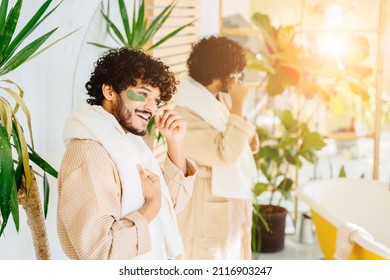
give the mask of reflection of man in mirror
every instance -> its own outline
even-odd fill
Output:
[[[70,259],[170,259],[183,257],[184,251],[176,220],[175,212],[182,210],[191,196],[195,170],[194,165],[184,156],[183,149],[184,135],[186,131],[186,122],[181,115],[169,109],[158,108],[162,102],[169,101],[175,92],[177,83],[174,74],[159,60],[153,58],[141,51],[123,48],[108,51],[95,62],[95,68],[86,86],[89,104],[74,111],[66,121],[64,132],[64,139],[67,147],[58,176],[58,210],[57,225],[59,237],[63,250]],[[153,116],[157,127],[166,140],[167,154],[162,170],[152,152],[144,142],[142,136],[146,134],[148,123]]]
[[[225,37],[217,37],[213,36],[203,39],[194,45],[187,63],[189,76],[184,78],[180,82],[178,93],[175,97],[175,110],[184,116],[188,124],[188,128],[185,137],[185,151],[188,156],[195,161],[199,169],[198,175],[195,181],[193,196],[184,210],[178,216],[179,225],[185,245],[186,255],[189,259],[251,259],[252,188],[257,172],[252,152],[258,151],[258,140],[254,126],[247,121],[244,115],[244,109],[249,93],[247,88],[239,79],[246,64],[245,53],[242,47],[234,41]]]

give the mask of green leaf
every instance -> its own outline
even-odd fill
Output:
[[[259,196],[260,195],[265,191],[267,191],[269,184],[265,183],[256,183],[253,189],[253,193],[255,197]]]
[[[12,127],[12,110],[11,106],[5,98],[1,97],[0,98],[0,114],[1,112],[0,119],[0,123],[2,123],[5,127],[8,134],[11,135]]]
[[[277,42],[276,37],[276,30],[271,24],[269,16],[264,14],[258,13],[254,13],[251,18],[252,21],[256,26],[259,29],[261,36],[263,39],[268,51],[271,53],[276,53],[277,51],[277,46],[275,42]]]
[[[7,18],[5,24],[4,28],[0,29],[0,66],[4,64],[7,60],[7,53],[12,46],[9,47],[9,43],[10,43],[15,30],[17,25],[20,14],[22,4],[22,0],[19,0],[11,10],[9,13]]]
[[[267,93],[271,96],[276,96],[282,94],[284,90],[284,88],[281,82],[280,83],[280,78],[277,74],[275,75],[271,75],[273,74],[269,75],[269,79],[266,88]]]
[[[288,51],[293,43],[294,43],[296,25],[290,25],[288,26],[280,26],[277,31],[277,37],[278,47],[279,45],[278,51],[282,51],[286,50]]]
[[[118,0],[118,3],[121,17],[122,21],[128,41],[128,43],[131,36],[129,21],[126,5],[125,6],[124,0]],[[136,2],[135,0],[134,3]]]
[[[29,130],[31,143],[34,145],[33,138],[32,127],[31,120],[31,116],[29,110],[22,97],[23,95],[23,91],[19,91],[21,92],[19,94],[12,90],[13,89],[2,87],[0,87],[0,88],[4,90],[15,100],[16,104],[14,111],[14,115],[15,115],[16,111],[19,105],[21,107],[26,117],[27,122]],[[16,117],[14,116],[13,119],[16,120]]]
[[[29,156],[27,148],[27,144],[25,138],[22,128],[19,123],[15,115],[14,117],[13,122],[15,126],[15,131],[17,132],[17,136],[20,144],[20,149],[22,157],[22,162],[25,179],[25,183],[27,196],[29,196],[29,191],[30,193],[32,183],[32,179],[31,172],[29,164]]]
[[[176,5],[176,0],[170,4],[166,7],[163,10],[153,21],[147,30],[144,32],[142,37],[140,41],[140,45],[142,46],[152,39],[152,38],[156,33],[162,26],[166,20],[167,20],[173,9]]]
[[[49,200],[50,194],[50,186],[45,172],[44,174],[43,181],[44,199],[44,216],[46,220],[48,209]]]
[[[22,154],[21,145],[17,131],[16,124],[13,120],[12,125],[12,136],[15,150],[18,156],[18,162],[17,166],[15,170],[15,184],[17,189],[19,189],[20,186],[22,181],[23,169],[23,158]]]
[[[152,117],[149,122],[147,126],[147,131],[149,135],[152,133],[152,130],[154,126],[155,122],[155,121],[154,117]]]
[[[26,62],[31,60],[54,45],[71,35],[76,32],[80,29],[81,29],[81,27],[77,29],[58,39],[48,45],[32,55],[32,56],[27,59]]]
[[[18,67],[23,63],[42,45],[57,29],[57,27],[49,32],[43,35],[26,46],[10,59],[8,61],[0,70],[0,75],[3,75],[9,72],[10,72]]]
[[[39,166],[43,170],[48,173],[55,178],[57,178],[58,174],[58,172],[48,163],[37,153],[34,151],[30,145],[27,145],[30,151],[29,156],[31,161],[32,161]]]
[[[3,222],[1,231],[0,232],[1,236],[3,229],[7,223],[10,212],[10,208],[11,192],[14,185],[14,174],[13,165],[12,150],[9,136],[6,130],[2,124],[0,124],[0,178],[0,209]]]
[[[15,180],[13,186],[11,189],[10,205],[11,211],[15,226],[17,233],[19,230],[19,211],[18,196],[16,183]],[[1,233],[0,235],[1,237]]]
[[[8,0],[2,0],[0,6],[0,33],[3,29],[6,21],[8,6]]]
[[[297,133],[299,128],[299,124],[298,123],[294,118],[291,111],[289,110],[284,110],[280,111],[277,111],[276,114],[280,120],[283,126],[289,134],[290,133]]]
[[[326,144],[324,141],[322,136],[317,132],[310,132],[304,135],[302,147],[304,149],[319,150],[326,146]]]
[[[114,48],[106,45],[98,44],[100,43],[86,42],[89,44],[96,46],[100,48],[108,49],[112,49]]]
[[[140,43],[139,41],[140,41],[142,35],[146,30],[147,23],[147,19],[145,19],[145,2],[146,1],[142,0],[139,7],[137,14],[133,13],[133,19],[132,38],[132,43],[138,46],[143,47]],[[134,6],[134,11],[136,10]]]
[[[52,0],[47,0],[38,10],[31,18],[18,34],[12,41],[7,50],[5,56],[7,61],[8,60],[18,48],[25,39],[39,26],[42,21],[43,20],[39,21],[42,16],[45,12],[49,6],[51,4]],[[49,14],[55,9],[59,6],[57,5]]]
[[[116,26],[108,17],[108,16],[103,13],[103,11],[101,11],[101,13],[103,17],[106,21],[108,25],[114,32],[114,33],[122,43],[123,45],[127,45],[127,43],[123,36],[119,30]]]
[[[192,25],[196,20],[194,20],[187,24],[179,28],[178,28],[167,35],[154,44],[149,48],[149,50],[153,49],[160,45],[169,39],[173,37],[178,33],[184,29],[188,26]]]
[[[277,190],[281,192],[284,196],[284,194],[290,192],[292,188],[293,184],[293,180],[290,178],[284,178],[280,183],[277,188]]]

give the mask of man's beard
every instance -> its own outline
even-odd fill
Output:
[[[119,123],[124,129],[133,134],[139,136],[145,136],[146,134],[146,129],[138,129],[134,127],[131,123],[131,121],[133,117],[133,113],[124,106],[123,102],[121,97],[119,95],[118,102],[114,107],[113,110],[113,114]],[[130,120],[130,123],[129,123],[125,120]]]

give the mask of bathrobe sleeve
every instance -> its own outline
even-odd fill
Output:
[[[231,164],[235,162],[243,150],[244,146],[248,144],[255,135],[255,127],[243,118],[239,116],[231,114],[228,119],[225,131],[221,132],[215,129],[198,115],[185,108],[176,105],[175,110],[176,111],[183,115],[187,122],[187,130],[185,138],[185,149],[187,156],[199,164],[207,166],[218,165],[222,166]]]
[[[63,249],[67,256],[72,259],[131,259],[138,255],[149,252],[151,248],[150,235],[146,219],[139,212],[133,212],[121,219],[121,186],[118,173],[113,162],[102,146],[98,143],[90,140],[72,140],[65,154],[58,177],[58,196],[57,227],[59,239]]]
[[[194,163],[190,160],[186,158],[187,171],[187,175],[185,176],[182,170],[178,169],[167,156],[163,164],[162,170],[169,189],[170,195],[173,202],[173,205],[176,213],[178,213],[185,208],[192,195],[193,187],[195,181],[196,173],[197,169]]]

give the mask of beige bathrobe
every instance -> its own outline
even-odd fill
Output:
[[[211,188],[211,165],[227,165],[232,163],[236,160],[246,144],[250,141],[253,152],[258,150],[258,139],[253,125],[236,115],[230,115],[227,122],[225,132],[221,132],[215,129],[198,115],[183,107],[177,106],[174,109],[185,117],[188,126],[185,141],[185,151],[187,156],[196,162],[198,169],[198,173],[195,183],[191,200],[186,207],[178,216],[178,223],[182,236],[185,248],[186,259],[251,259],[250,241],[251,237],[252,212],[252,204],[251,199],[236,199],[213,196]],[[228,94],[220,94],[218,99],[227,106],[230,101]]]
[[[146,145],[140,136],[125,132],[114,116],[99,106],[86,105],[72,112],[66,122],[64,130],[64,138],[67,148],[58,176],[58,197],[57,226],[59,239],[66,255],[72,259],[168,259],[183,258],[184,250],[176,219],[176,212],[183,208],[191,195],[195,169],[187,160],[188,177],[167,158],[162,171],[150,148]],[[158,214],[148,223],[138,211],[145,202],[141,181],[136,167],[138,163],[159,176],[161,191],[161,206]]]

